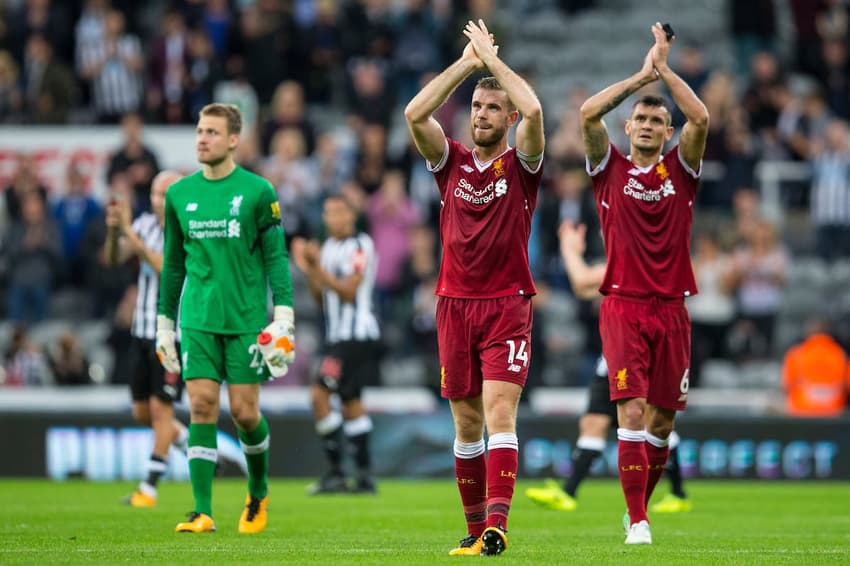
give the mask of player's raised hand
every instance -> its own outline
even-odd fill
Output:
[[[656,69],[661,70],[667,68],[668,64],[668,58],[671,44],[675,37],[671,37],[668,41],[667,33],[660,22],[655,22],[652,27],[652,32],[655,39],[655,43],[650,52],[653,64]]]
[[[587,227],[583,224],[575,225],[571,220],[566,220],[561,223],[558,234],[560,242],[560,247],[562,255],[574,255],[583,256],[586,249],[586,233]]]
[[[654,45],[647,53],[642,64],[641,73],[646,79],[644,83],[652,82],[659,79],[659,75],[654,65],[653,58],[653,50],[655,49]]]
[[[482,63],[482,67],[487,65],[488,60],[498,57],[498,47],[495,43],[495,38],[488,30],[483,20],[479,19],[477,24],[471,20],[467,22],[463,32],[470,42],[466,48],[471,46],[475,54]]]

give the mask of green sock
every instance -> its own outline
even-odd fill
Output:
[[[216,466],[217,456],[217,428],[215,424],[202,424],[190,423],[189,430],[188,446],[189,470],[195,504],[195,511],[212,516],[212,484]]]
[[[249,475],[248,483],[249,493],[252,497],[260,499],[265,497],[268,491],[267,478],[269,457],[268,453],[270,436],[267,422],[261,414],[260,422],[254,430],[250,431],[238,430],[238,436],[245,454]]]

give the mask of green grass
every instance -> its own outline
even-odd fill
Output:
[[[579,509],[572,513],[548,511],[534,506],[522,492],[534,482],[519,482],[511,514],[508,551],[497,558],[449,557],[446,553],[465,533],[458,496],[453,481],[381,481],[379,496],[339,496],[309,497],[304,494],[305,481],[273,481],[271,487],[270,525],[262,535],[240,535],[235,531],[246,489],[244,480],[217,479],[214,488],[214,515],[219,532],[205,535],[175,534],[172,527],[192,508],[189,484],[163,483],[157,508],[134,509],[119,505],[120,497],[133,488],[133,484],[0,480],[0,564],[54,564],[113,563],[197,565],[224,564],[405,564],[454,564],[468,560],[493,560],[513,564],[662,564],[850,564],[850,483],[689,482],[694,509],[690,514],[652,516],[653,546],[625,547],[620,522],[624,506],[618,483],[593,479],[582,486]]]

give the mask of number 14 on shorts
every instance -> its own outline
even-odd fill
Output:
[[[509,349],[508,356],[508,371],[519,373],[521,371],[521,367],[518,362],[522,362],[522,366],[528,367],[528,351],[526,350],[527,342],[526,340],[520,340],[517,347],[517,341],[511,339],[506,341]]]

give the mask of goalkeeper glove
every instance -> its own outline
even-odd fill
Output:
[[[277,378],[286,374],[289,366],[295,360],[294,315],[293,308],[286,306],[274,306],[274,320],[257,336],[257,343],[272,377]]]
[[[173,320],[163,315],[157,315],[156,345],[156,353],[159,360],[166,371],[176,374],[180,374],[181,368],[176,348],[176,341],[175,324]]]

